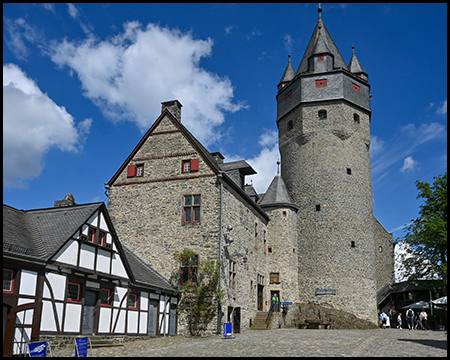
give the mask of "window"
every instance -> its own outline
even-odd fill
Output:
[[[183,222],[186,224],[195,223],[199,223],[200,221],[200,213],[201,199],[201,195],[186,195],[185,194],[184,199]]]
[[[236,261],[231,261],[230,259],[229,264],[229,288],[233,290],[237,289],[236,288]]]
[[[100,296],[101,298],[101,305],[111,305],[111,290],[107,288],[103,288],[102,287]]]
[[[198,171],[199,167],[199,159],[191,159],[189,160],[183,160],[182,163],[182,172],[185,173],[191,172]]]
[[[316,80],[316,87],[323,87],[327,86],[327,79],[324,79],[320,80]]]
[[[3,268],[3,292],[13,292],[14,278],[14,274],[13,270]]]
[[[265,255],[266,253],[266,230],[264,230],[263,235],[263,241],[264,247],[263,249]]]
[[[128,308],[131,309],[137,309],[137,307],[138,297],[136,293],[129,293],[128,298]]]
[[[288,131],[292,130],[293,128],[293,124],[292,120],[288,122],[287,127]]]
[[[355,113],[353,117],[354,118],[354,122],[357,124],[360,124],[360,119],[359,115]]]
[[[81,283],[73,282],[69,281],[68,285],[67,296],[67,300],[73,302],[80,302],[81,298]]]
[[[88,241],[94,243],[95,243],[95,229],[91,227],[89,227],[88,232]]]
[[[323,55],[319,55],[317,58],[317,59],[319,62],[324,61],[324,56]]]
[[[351,175],[351,169],[349,168],[346,169],[348,175]]]
[[[292,96],[292,90],[291,90],[285,94],[285,101],[289,100]]]
[[[316,211],[320,211],[320,205],[316,205]]]
[[[318,116],[319,120],[326,119],[327,119],[327,111],[325,110],[319,110],[318,112]]]
[[[351,241],[351,247],[354,248],[355,248],[355,241]]]
[[[270,281],[271,285],[273,283],[280,283],[279,273],[270,273]]]
[[[273,249],[272,251],[272,247],[268,247],[268,253],[272,253]]]
[[[360,86],[353,83],[352,84],[352,89],[358,92],[360,92]]]
[[[140,165],[129,165],[127,171],[127,177],[142,177],[144,172],[144,165],[142,164],[138,164]]]
[[[257,225],[259,224],[255,223],[255,248],[257,248],[258,238],[258,230]]]
[[[106,233],[102,231],[99,231],[99,243],[101,246],[105,246],[106,244]]]
[[[195,256],[195,257],[189,264],[183,261],[181,264],[181,274],[180,278],[181,282],[181,285],[188,284],[193,285],[197,284],[198,261],[198,255]]]

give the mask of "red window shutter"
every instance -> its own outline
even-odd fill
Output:
[[[352,83],[352,86],[353,90],[358,91],[356,92],[360,92],[360,86],[357,85]]]
[[[285,94],[285,101],[289,100],[292,96],[292,90],[289,91],[289,92]]]
[[[324,61],[324,56],[323,55],[319,55],[318,57],[318,61]]]
[[[198,171],[199,167],[199,159],[192,159],[191,162],[191,171]]]
[[[128,177],[134,177],[136,173],[136,166],[134,165],[130,165],[129,167],[128,165],[127,176]]]
[[[328,86],[327,85],[327,79],[322,79],[324,80],[316,80],[316,87]]]

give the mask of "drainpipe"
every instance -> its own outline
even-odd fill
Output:
[[[222,236],[223,238],[222,229],[223,206],[223,172],[219,172],[217,175],[220,185],[220,199],[219,222],[219,261],[222,262]],[[221,334],[221,308],[220,301],[218,301],[217,318],[217,334]],[[219,271],[219,288],[221,285],[221,280],[222,266],[221,264]]]

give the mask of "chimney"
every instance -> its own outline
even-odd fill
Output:
[[[60,201],[55,201],[54,203],[54,207],[64,207],[77,205],[73,196],[72,193],[67,194],[64,199]]]
[[[164,112],[165,109],[169,110],[172,115],[173,115],[177,121],[181,122],[181,108],[183,105],[177,100],[172,100],[170,101],[162,102],[162,108],[161,113]]]
[[[211,153],[211,154],[217,162],[219,164],[223,164],[224,156],[219,152],[215,152]]]

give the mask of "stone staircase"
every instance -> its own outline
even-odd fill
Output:
[[[104,339],[100,336],[90,336],[91,344],[92,344],[92,348],[107,347],[123,346],[123,344],[121,343],[114,343],[114,340],[112,339]]]
[[[273,318],[273,314],[272,313],[272,317],[269,322],[269,326],[267,326],[266,321],[268,314],[268,312],[266,312],[258,311],[252,323],[250,330],[268,330],[269,327],[270,329],[270,324]]]

